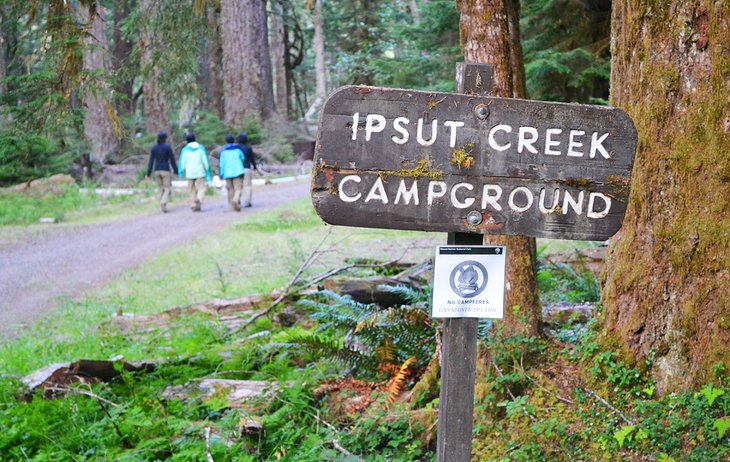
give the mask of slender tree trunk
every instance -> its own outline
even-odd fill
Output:
[[[85,138],[91,143],[91,156],[102,163],[109,157],[119,151],[121,132],[121,127],[111,102],[111,92],[104,80],[110,68],[109,44],[107,35],[105,18],[106,12],[97,1],[95,8],[95,15],[90,17],[88,7],[79,7],[78,12],[82,22],[88,24],[88,34],[85,39],[83,66],[84,71],[94,73],[100,72],[102,76],[100,80],[95,82],[94,87],[91,91],[87,90],[84,95],[84,105],[86,109],[84,120],[84,130]]]
[[[327,93],[327,79],[325,59],[324,19],[322,10],[323,0],[315,0],[313,16],[314,22],[314,33],[313,44],[315,56],[316,91],[315,98],[324,98]]]
[[[603,314],[603,338],[623,349],[627,357],[638,362],[655,356],[650,366],[660,392],[671,392],[713,382],[713,366],[720,363],[730,370],[730,245],[730,86],[730,3],[701,0],[674,0],[649,4],[636,0],[615,0],[613,4],[611,103],[627,111],[635,122],[639,137],[631,194],[623,227],[612,240],[608,254],[605,285],[602,296]]]
[[[223,62],[223,75],[225,91],[224,101],[225,115],[224,119],[227,125],[241,127],[246,117],[253,117],[259,120],[264,120],[270,117],[273,112],[273,86],[266,20],[265,0],[221,0],[221,16],[220,20],[222,40]]]
[[[493,96],[526,98],[524,70],[519,32],[519,0],[495,0],[488,2],[477,0],[457,0],[461,15],[460,28],[465,61],[494,65]],[[508,254],[505,302],[505,318],[504,327],[507,334],[523,334],[532,336],[540,334],[541,318],[541,311],[536,282],[536,244],[534,238],[518,236],[485,236],[484,242],[488,244],[506,245]]]
[[[118,95],[115,99],[115,107],[118,113],[125,114],[132,114],[134,109],[133,94],[133,80],[132,73],[124,69],[128,65],[129,59],[133,49],[133,45],[131,41],[125,39],[120,26],[122,21],[129,16],[131,9],[131,4],[132,0],[119,0],[114,3],[113,18],[114,27],[113,32],[112,67],[115,78],[115,91]]]
[[[223,94],[222,67],[221,54],[221,40],[219,22],[219,14],[215,6],[211,4],[206,9],[207,31],[207,59],[202,70],[203,78],[203,86],[206,92],[206,98],[213,112],[217,114],[219,118],[224,119]]]
[[[143,73],[143,90],[145,126],[147,133],[153,134],[159,131],[164,131],[170,134],[170,124],[168,116],[168,104],[159,82],[162,70],[163,45],[157,37],[152,25],[161,12],[162,4],[161,0],[139,0],[139,13],[144,19],[145,23],[140,33],[141,62]]]
[[[6,46],[4,30],[4,23],[5,17],[3,13],[4,5],[0,5],[0,98],[4,98],[7,92],[7,88],[4,82],[6,75],[6,54],[5,52]],[[5,115],[0,114],[0,128],[3,128],[2,124],[5,122]],[[2,113],[5,109],[5,105],[0,100],[0,113]]]
[[[276,107],[277,112],[283,116],[288,117],[289,96],[287,89],[287,77],[285,57],[287,52],[285,35],[284,19],[286,12],[284,4],[279,0],[272,0],[271,4],[273,13],[271,16],[272,31],[271,54],[271,58],[274,75],[274,83]]]

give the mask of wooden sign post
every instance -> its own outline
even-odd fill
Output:
[[[443,326],[442,337],[441,375],[437,437],[437,462],[468,462],[471,458],[473,415],[478,328],[479,318],[445,318]],[[456,89],[458,93],[487,95],[491,90],[493,77],[493,67],[489,65],[480,65],[460,62],[457,66]],[[449,232],[447,241],[447,245],[483,245],[483,235],[474,233]]]
[[[484,234],[504,234],[566,239],[605,240],[618,230],[625,212],[637,139],[636,129],[627,114],[617,108],[488,97],[492,79],[492,66],[461,63],[457,70],[457,94],[357,86],[342,87],[333,93],[322,108],[316,146],[311,191],[314,208],[326,223],[349,226],[449,232],[448,244],[482,245]],[[444,320],[437,453],[439,462],[463,462],[470,461],[477,330],[477,318],[453,318]]]

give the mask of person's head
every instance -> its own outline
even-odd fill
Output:
[[[226,136],[226,143],[230,144],[234,143],[234,139],[233,135],[229,134],[227,135]]]
[[[157,135],[157,143],[160,144],[165,143],[167,139],[167,135],[164,131],[160,131]]]
[[[186,140],[188,143],[196,141],[196,138],[194,134],[193,133],[190,133],[186,134]]]
[[[248,142],[248,137],[246,132],[243,132],[238,134],[238,142],[244,144]]]

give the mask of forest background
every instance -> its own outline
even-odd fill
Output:
[[[730,422],[727,366],[729,260],[728,205],[730,102],[723,100],[730,78],[728,3],[707,1],[539,0],[520,2],[520,28],[528,98],[616,105],[630,113],[640,134],[630,207],[622,230],[613,241],[603,281],[602,303],[586,327],[570,318],[550,336],[506,333],[497,326],[481,325],[473,451],[478,460],[727,460]],[[0,181],[4,185],[70,170],[88,152],[97,169],[145,158],[158,130],[168,131],[177,147],[189,129],[209,148],[221,143],[225,134],[246,130],[272,162],[292,160],[291,142],[309,136],[326,94],[338,86],[353,83],[445,91],[453,90],[454,64],[462,60],[465,11],[477,4],[493,6],[501,2],[416,0],[294,1],[38,1],[2,3]],[[136,337],[102,329],[5,345],[0,353],[13,372],[0,380],[0,421],[9,430],[0,436],[0,453],[12,459],[131,459],[300,460],[359,460],[432,460],[435,414],[438,405],[438,328],[427,320],[428,286],[421,290],[398,288],[411,303],[384,310],[327,292],[293,307],[315,320],[286,325],[280,318],[263,318],[233,336],[218,319],[195,318]],[[74,351],[138,359],[145,354],[168,357],[153,375],[122,374],[120,381],[77,388],[60,401],[44,402],[37,393],[28,404],[17,401],[18,375],[39,358],[54,359]],[[224,395],[183,402],[159,398],[168,385],[183,386],[201,376],[265,379],[284,385],[278,399],[245,409],[232,409]],[[543,261],[537,275],[542,297],[598,301],[597,282]],[[263,240],[294,229],[298,239],[321,224],[300,204],[273,219],[263,219],[232,229],[230,238],[257,231]],[[114,307],[144,306],[143,296],[154,291],[134,276],[119,283],[140,293],[113,302],[96,300],[68,308],[72,313],[101,303],[107,316]],[[266,432],[246,434],[246,421],[258,412]],[[231,295],[231,285],[216,261],[221,296]],[[157,299],[150,311],[164,309]],[[178,275],[164,275],[172,285]]]
[[[304,125],[280,121],[316,121],[317,112],[328,92],[344,84],[362,84],[443,91],[453,91],[455,64],[462,60],[459,39],[459,14],[456,4],[445,0],[388,2],[375,0],[339,1],[168,1],[160,0],[79,2],[4,1],[0,10],[0,95],[3,104],[0,125],[0,186],[67,170],[87,152],[97,164],[121,163],[133,156],[145,155],[158,131],[167,131],[178,144],[187,130],[198,132],[199,140],[208,146],[221,144],[225,133],[252,132],[254,144],[263,141],[259,133],[264,125],[274,159],[292,160],[291,141],[313,135]],[[605,104],[608,99],[610,0],[576,1],[577,7],[568,7],[568,2],[538,0],[523,2],[522,17],[523,43],[530,98]]]

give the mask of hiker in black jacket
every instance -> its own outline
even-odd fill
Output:
[[[238,145],[244,155],[244,165],[245,171],[243,185],[243,207],[252,207],[252,178],[254,171],[258,171],[255,160],[255,155],[252,148],[248,143],[247,133],[243,132],[238,135]]]
[[[160,131],[157,136],[157,144],[152,147],[148,164],[147,177],[149,178],[152,172],[154,164],[155,178],[159,190],[160,200],[160,208],[163,213],[167,212],[167,204],[171,190],[171,172],[177,171],[177,168],[174,155],[170,145],[166,143],[167,137],[167,133]]]

